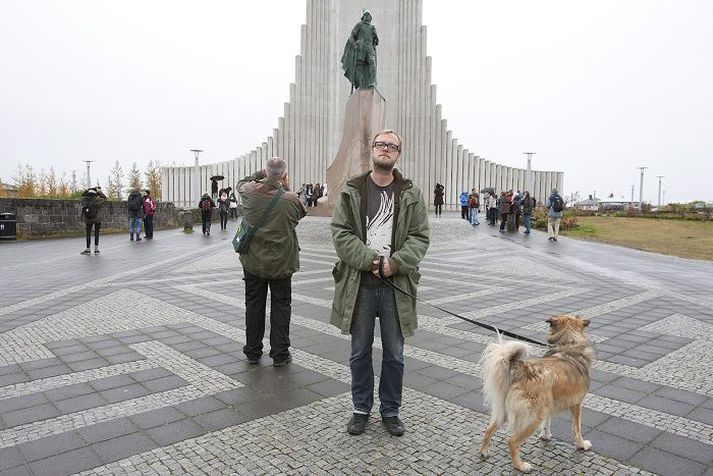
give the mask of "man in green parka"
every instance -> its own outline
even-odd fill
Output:
[[[289,331],[291,315],[291,277],[299,268],[299,246],[295,228],[306,212],[297,194],[290,191],[286,163],[282,158],[268,158],[265,169],[245,178],[238,183],[238,189],[243,205],[244,219],[255,228],[260,223],[263,213],[267,213],[261,226],[257,229],[246,250],[239,254],[244,273],[245,295],[246,343],[242,350],[251,364],[257,364],[262,356],[267,292],[269,286],[271,294],[270,337],[270,356],[275,367],[283,367],[291,361]],[[266,211],[279,191],[284,191],[270,210]]]
[[[393,130],[384,130],[375,135],[373,142],[372,155],[373,169],[366,173],[352,178],[346,183],[336,202],[331,224],[332,237],[339,260],[333,271],[335,290],[330,322],[339,328],[343,334],[351,334],[350,368],[352,379],[352,395],[354,410],[346,430],[352,435],[364,432],[373,403],[374,377],[372,358],[375,321],[379,317],[383,353],[382,369],[379,387],[380,411],[383,423],[391,435],[400,436],[406,431],[399,417],[403,385],[404,366],[403,349],[405,336],[412,336],[417,326],[416,303],[412,298],[395,291],[380,279],[380,271],[397,286],[415,296],[420,275],[417,267],[429,247],[429,232],[426,208],[421,191],[394,167],[402,151],[402,140]]]

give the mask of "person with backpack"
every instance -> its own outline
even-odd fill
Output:
[[[145,238],[150,240],[153,239],[153,221],[154,217],[157,207],[155,200],[151,196],[151,192],[148,188],[142,191],[143,197],[144,217],[143,221],[144,221]]]
[[[128,215],[130,235],[130,240],[134,242],[134,235],[136,235],[136,241],[141,241],[141,226],[144,216],[144,207],[142,193],[138,190],[132,190],[128,197],[127,204]]]
[[[221,231],[227,231],[227,227],[228,215],[230,203],[227,193],[224,189],[220,191],[220,196],[218,200],[218,206],[220,218],[221,227]]]
[[[506,227],[511,210],[512,206],[511,197],[508,192],[503,191],[500,195],[498,206],[501,222],[499,229],[501,233],[506,233]]]
[[[552,189],[552,192],[546,203],[546,207],[548,208],[548,241],[552,241],[556,242],[558,237],[559,229],[564,209],[564,202],[556,189]]]
[[[442,208],[444,204],[444,187],[441,183],[436,183],[434,190],[434,200],[435,216],[440,217],[442,213]]]
[[[84,219],[86,227],[86,249],[79,254],[90,255],[92,250],[90,249],[92,228],[94,229],[94,254],[99,254],[100,252],[98,245],[99,241],[99,237],[102,220],[102,215],[101,213],[103,206],[107,199],[106,195],[102,192],[100,187],[97,186],[86,190],[82,193],[81,198],[82,209],[80,217]]]
[[[206,191],[199,202],[198,207],[201,211],[202,223],[202,231],[203,235],[210,236],[210,232],[213,209],[217,206],[210,195]]]
[[[469,196],[468,202],[470,221],[471,225],[474,226],[479,225],[478,215],[479,207],[479,195],[474,187]]]
[[[466,191],[462,191],[462,192],[459,197],[459,201],[461,206],[461,218],[467,220],[468,220],[469,216],[468,215],[469,211],[468,206],[468,194]]]

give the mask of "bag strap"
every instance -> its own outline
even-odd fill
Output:
[[[254,228],[254,232],[263,225],[266,220],[269,213],[275,206],[279,198],[283,195],[285,191],[283,187],[279,186],[276,194],[273,198],[268,206],[263,212],[258,223]]]

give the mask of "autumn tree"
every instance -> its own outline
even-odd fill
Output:
[[[17,188],[17,194],[19,198],[31,198],[36,196],[38,187],[38,178],[31,165],[22,166],[22,164],[18,164],[17,172],[13,179]]]
[[[107,179],[107,197],[112,200],[122,201],[122,194],[124,173],[122,168],[118,160],[117,160],[111,170],[109,175]]]
[[[150,160],[147,165],[147,168],[145,174],[146,182],[146,186],[151,192],[155,200],[161,200],[161,189],[162,185],[161,174],[161,167],[159,162],[157,161]]]
[[[137,166],[136,162],[132,162],[132,167],[129,173],[129,186],[131,189],[138,190],[142,188],[141,179],[141,174]]]

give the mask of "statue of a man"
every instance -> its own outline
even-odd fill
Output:
[[[341,61],[345,76],[352,84],[352,89],[362,89],[373,88],[376,84],[376,47],[379,42],[375,27],[371,24],[372,16],[367,10],[363,10],[362,18],[354,27],[349,38],[345,44],[344,51]]]

